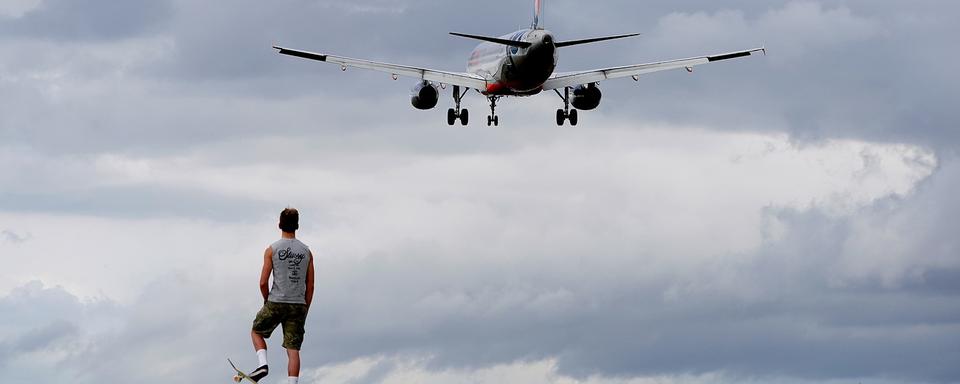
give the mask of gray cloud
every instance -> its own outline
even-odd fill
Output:
[[[84,304],[77,298],[60,287],[48,288],[39,282],[35,281],[17,288],[7,295],[0,298],[0,310],[5,314],[0,320],[4,330],[0,334],[0,366],[38,369],[38,374],[49,367],[42,364],[31,364],[30,355],[56,355],[73,356],[84,351],[82,344],[75,343],[83,331],[80,325],[89,326],[84,319],[90,319],[91,314],[97,312],[106,317],[110,315],[108,307],[101,302]],[[23,375],[30,374],[19,370],[10,378],[15,382]],[[47,371],[45,378],[56,378],[55,374]]]
[[[960,207],[956,203],[930,210],[923,206],[956,188],[959,174],[953,162],[910,199],[882,201],[851,217],[837,218],[819,211],[774,210],[769,213],[788,226],[784,237],[767,243],[743,262],[705,263],[693,273],[644,274],[644,257],[627,250],[616,266],[602,264],[610,255],[569,254],[551,245],[539,251],[515,244],[509,247],[522,256],[515,260],[494,262],[484,258],[484,250],[475,251],[478,261],[462,264],[442,262],[445,251],[422,244],[399,250],[403,265],[390,256],[371,258],[366,266],[352,266],[323,279],[379,282],[372,286],[340,291],[336,284],[323,286],[321,299],[326,310],[313,316],[312,325],[319,334],[307,345],[321,354],[307,357],[313,363],[384,353],[422,352],[435,357],[435,367],[479,367],[512,361],[558,356],[560,372],[578,377],[605,375],[630,377],[661,374],[723,372],[734,377],[767,380],[782,376],[814,380],[872,378],[888,378],[910,382],[954,382],[960,373],[952,363],[958,356],[956,326],[960,321],[954,284],[945,284],[944,277],[957,273],[957,240],[933,228],[950,228],[949,220]],[[425,264],[434,283],[408,281],[404,276],[417,276]],[[881,234],[910,232],[921,237],[909,240],[884,238]],[[875,249],[863,249],[862,240],[874,241],[876,249],[897,249],[893,254],[878,254]],[[363,303],[361,313],[351,316],[346,306]],[[348,319],[390,319],[351,325]],[[613,244],[603,244],[596,252],[610,252]]]
[[[294,200],[320,214],[306,221],[326,237],[353,236],[374,250],[355,259],[331,257],[321,269],[318,305],[308,326],[305,366],[316,367],[372,356],[423,356],[431,369],[474,368],[556,357],[560,373],[579,378],[718,373],[728,380],[879,380],[937,383],[957,382],[960,256],[955,220],[960,212],[955,193],[960,184],[956,101],[960,84],[951,67],[958,5],[936,1],[687,1],[582,3],[549,1],[546,22],[559,35],[573,38],[624,32],[644,32],[640,39],[562,51],[562,70],[657,60],[766,44],[771,55],[704,67],[693,74],[669,73],[604,84],[605,104],[582,119],[590,131],[610,131],[612,126],[700,126],[709,130],[787,133],[804,145],[842,138],[929,146],[941,157],[940,168],[911,194],[888,197],[841,216],[821,207],[767,207],[763,232],[776,232],[756,250],[682,262],[688,255],[652,248],[659,223],[633,210],[645,189],[626,169],[617,180],[588,177],[609,165],[571,169],[576,162],[592,164],[589,150],[623,138],[612,134],[593,142],[549,125],[556,100],[549,95],[504,101],[505,130],[448,129],[439,110],[423,113],[410,110],[405,96],[411,82],[279,56],[269,48],[276,43],[346,55],[459,70],[473,43],[444,35],[449,30],[490,34],[506,32],[529,22],[529,5],[505,0],[455,6],[438,0],[409,1],[169,2],[50,1],[17,19],[0,19],[0,158],[0,213],[135,219],[177,218],[214,220],[223,225],[250,220]],[[24,368],[23,382],[99,381],[104,377],[136,378],[138,382],[211,381],[225,378],[223,356],[247,350],[246,328],[256,306],[256,292],[236,277],[213,267],[202,276],[173,273],[147,286],[129,303],[82,299],[64,289],[29,283],[0,300],[0,363]],[[128,178],[96,168],[99,156],[208,167],[224,185],[277,184],[311,176],[329,188],[307,197],[284,191],[272,196],[222,192],[145,172]],[[454,163],[455,171],[423,179],[388,171],[394,163]],[[530,155],[550,144],[577,149],[569,162]],[[65,377],[26,355],[57,351]],[[286,162],[312,165],[319,173],[270,174]],[[468,160],[486,154],[517,155],[510,164],[476,164]],[[444,188],[484,176],[476,194],[461,195]],[[728,233],[674,238],[675,243],[715,244]],[[385,362],[358,381],[375,382],[398,367]],[[9,230],[0,232],[0,245],[23,244],[29,236]],[[156,362],[164,375],[144,375],[144,362]],[[467,105],[479,116],[484,102],[473,94]],[[883,166],[864,154],[864,173]],[[567,184],[533,174],[566,174]],[[525,192],[526,179],[551,182]],[[193,169],[169,166],[167,172],[188,174]],[[534,156],[537,167],[516,163]],[[488,175],[531,172],[514,178]],[[237,261],[214,254],[224,266]],[[702,217],[735,222],[743,217]],[[183,268],[162,263],[164,272]]]
[[[627,95],[612,102],[621,110],[637,119],[659,119],[738,129],[785,130],[800,140],[818,140],[841,137],[894,142],[910,142],[950,150],[957,146],[955,123],[958,117],[942,101],[957,98],[955,85],[938,61],[920,52],[937,52],[926,37],[947,32],[956,27],[935,16],[944,9],[921,7],[895,12],[883,3],[790,2],[783,6],[732,8],[728,11],[678,13],[661,18],[651,36],[642,43],[640,52],[678,52],[681,56],[712,49],[730,49],[743,44],[766,44],[771,54],[763,59],[701,69],[692,78],[681,72],[647,77],[639,87],[611,83],[612,88]]]
[[[769,207],[767,218],[784,226],[783,234],[766,240],[757,250],[684,267],[667,262],[673,255],[652,253],[638,238],[637,229],[625,224],[634,213],[605,205],[581,212],[562,199],[542,201],[517,211],[495,208],[495,201],[452,202],[406,208],[438,224],[404,232],[399,243],[382,242],[387,233],[359,210],[347,221],[305,216],[305,227],[322,227],[325,237],[347,232],[381,245],[361,258],[327,257],[323,246],[316,305],[308,324],[305,366],[316,367],[372,356],[426,356],[430,369],[479,368],[518,361],[557,358],[559,373],[579,378],[716,373],[730,381],[796,379],[821,380],[886,378],[895,382],[948,383],[960,375],[952,363],[957,356],[957,285],[949,280],[960,270],[949,222],[960,206],[935,204],[956,189],[960,175],[955,159],[948,160],[908,198],[887,198],[840,218],[821,210]],[[250,276],[213,272],[194,259],[194,268],[168,257],[166,267],[187,272],[160,275],[125,304],[82,300],[64,290],[31,282],[1,300],[3,329],[19,336],[9,339],[5,361],[21,362],[28,345],[65,352],[59,371],[89,383],[105,377],[128,377],[148,383],[175,380],[215,380],[224,377],[224,354],[249,363],[247,326],[258,304]],[[367,209],[396,232],[408,216],[382,201]],[[386,362],[360,381],[372,382],[398,368]],[[237,264],[232,256],[203,253],[212,265]],[[161,374],[144,376],[143,362],[157,362]],[[188,360],[170,359],[185,350],[192,351]],[[39,366],[35,377],[56,379]],[[360,201],[327,203],[368,206],[361,196]],[[910,235],[906,238],[883,236],[892,233]],[[883,255],[875,249],[897,250]],[[449,233],[440,227],[459,227]]]
[[[71,323],[64,321],[60,321],[44,325],[46,326],[29,331],[18,338],[14,343],[14,350],[20,353],[30,353],[44,350],[52,345],[77,334],[78,330],[77,326]]]
[[[473,43],[445,35],[450,28],[486,34],[510,30],[529,21],[528,7],[504,0],[484,7],[450,7],[447,3],[423,0],[403,4],[374,2],[290,2],[272,5],[251,1],[216,7],[179,2],[155,35],[116,46],[31,45],[30,62],[0,72],[0,78],[16,79],[8,88],[0,131],[5,141],[61,150],[176,150],[207,145],[227,137],[259,137],[276,134],[341,134],[345,125],[380,133],[443,124],[439,112],[412,112],[404,99],[411,82],[391,82],[379,74],[352,70],[345,74],[328,65],[279,56],[269,46],[277,43],[346,55],[459,70]],[[920,1],[905,9],[888,2],[690,2],[628,3],[596,7],[556,1],[548,5],[548,25],[560,35],[576,37],[635,30],[646,34],[635,40],[565,50],[561,57],[562,71],[649,61],[767,44],[771,55],[701,68],[696,74],[666,73],[649,76],[637,83],[627,80],[604,83],[606,99],[597,114],[624,120],[703,125],[725,130],[784,131],[805,142],[841,138],[914,143],[952,152],[959,141],[954,128],[958,118],[948,102],[960,96],[941,49],[958,28],[947,17],[955,5]],[[552,109],[531,102],[556,102],[549,94],[505,101],[505,119],[549,126]],[[484,109],[483,99],[471,97],[467,105],[477,111]],[[17,40],[7,40],[8,52],[23,51]],[[418,22],[428,15],[431,20],[458,20],[455,24]],[[8,62],[19,63],[24,58],[9,57]],[[98,7],[98,15],[112,15]]]
[[[957,379],[958,312],[955,277],[960,269],[958,241],[946,232],[960,205],[933,204],[960,186],[957,162],[951,159],[910,197],[885,199],[840,218],[819,209],[769,208],[766,215],[786,228],[750,253],[678,269],[663,264],[634,243],[631,228],[605,224],[622,221],[628,213],[606,212],[601,219],[579,218],[614,233],[567,232],[562,225],[541,231],[544,242],[507,235],[537,224],[537,220],[497,215],[494,222],[464,218],[473,231],[458,231],[453,239],[424,235],[358,259],[323,257],[315,308],[309,320],[304,366],[322,366],[368,356],[428,356],[431,369],[470,368],[556,357],[560,374],[581,378],[717,373],[729,381],[877,379],[916,383],[950,383]],[[246,327],[258,304],[247,283],[233,276],[212,277],[200,270],[161,276],[126,304],[82,301],[61,289],[30,283],[0,301],[0,309],[17,316],[6,318],[6,330],[28,329],[12,345],[70,348],[63,368],[84,370],[81,382],[106,376],[138,378],[144,382],[220,378],[223,355],[247,350]],[[137,367],[160,356],[174,356],[183,349],[192,351],[189,361],[164,361],[164,375],[145,377]],[[358,381],[371,382],[399,368],[387,362]],[[567,212],[559,201],[543,205],[544,211]],[[108,316],[111,326],[96,333],[93,324]],[[882,255],[866,246],[897,251]],[[909,238],[883,236],[892,233],[908,234]],[[479,205],[463,212],[480,212]]]
[[[15,232],[11,230],[4,230],[0,232],[0,241],[5,243],[7,242],[15,244],[19,244],[29,240],[30,236],[28,235],[22,235]]]
[[[158,186],[129,186],[127,187],[103,187],[86,190],[60,190],[43,193],[0,193],[0,201],[9,203],[0,203],[0,210],[13,213],[40,212],[122,218],[169,217],[199,217],[217,220],[240,220],[256,212],[260,212],[269,207],[261,202],[245,199],[233,199],[200,191]],[[19,243],[27,240],[5,230],[2,234],[5,241]]]
[[[227,126],[231,135],[267,135],[277,130],[269,124],[249,125],[250,113],[271,116],[283,113],[283,124],[300,132],[325,132],[347,123],[361,123],[368,129],[395,130],[406,121],[442,122],[435,114],[412,114],[404,99],[409,84],[384,81],[384,76],[355,70],[344,75],[329,66],[278,56],[268,47],[276,43],[357,56],[458,70],[473,43],[448,37],[444,24],[409,22],[427,13],[438,20],[457,19],[460,9],[441,2],[422,1],[405,4],[289,3],[268,5],[252,2],[226,7],[199,7],[179,2],[165,33],[171,44],[143,40],[144,52],[163,52],[134,63],[106,62],[94,66],[104,72],[94,84],[77,83],[85,74],[71,69],[94,57],[46,55],[43,51],[72,49],[60,46],[43,47],[31,56],[36,60],[49,60],[50,72],[68,75],[46,84],[42,77],[9,89],[19,94],[4,118],[4,135],[15,142],[77,150],[76,138],[97,135],[100,139],[83,147],[116,149],[130,146],[174,149],[218,140]],[[883,2],[799,2],[703,4],[699,2],[660,4],[612,4],[608,7],[589,7],[561,2],[549,5],[548,25],[565,36],[594,35],[612,28],[644,31],[642,39],[617,43],[617,50],[600,46],[564,51],[560,61],[565,70],[660,59],[766,43],[772,55],[701,69],[693,77],[681,72],[648,76],[638,85],[630,81],[604,83],[607,97],[600,113],[643,121],[667,121],[690,124],[706,124],[719,129],[783,130],[808,141],[839,137],[886,141],[905,141],[944,149],[955,148],[954,110],[946,103],[956,98],[945,61],[936,57],[918,60],[904,55],[902,47],[911,46],[922,59],[946,44],[934,38],[954,35],[955,24],[941,18],[953,5],[918,2],[907,11]],[[470,9],[479,13],[456,24],[465,31],[508,30],[528,19],[527,8],[505,2],[496,6]],[[509,111],[548,125],[550,112],[538,107]],[[377,113],[336,114],[376,97]],[[53,86],[69,92],[54,101],[41,89]],[[583,23],[577,18],[617,21],[630,14],[630,23]],[[263,103],[253,111],[228,106],[252,102]],[[518,8],[511,22],[499,9]],[[471,99],[471,107],[482,108],[483,101]],[[46,63],[33,63],[25,68],[44,68]],[[520,99],[507,101],[505,105],[528,103]],[[502,20],[503,25],[489,25],[488,20]],[[339,31],[351,31],[350,38],[343,38]],[[318,99],[303,99],[315,95],[331,96]],[[127,45],[111,49],[133,51]]]
[[[14,19],[0,19],[0,30],[8,40],[15,37],[44,38],[68,42],[75,41],[120,39],[138,36],[147,32],[157,32],[160,26],[173,15],[174,10],[169,0],[134,0],[118,2],[101,0],[43,0],[37,7]]]
[[[245,334],[246,321],[222,321],[235,318],[237,307],[235,303],[228,304],[229,311],[223,313],[200,306],[183,306],[185,302],[199,300],[211,303],[215,296],[198,297],[195,290],[206,285],[171,274],[146,288],[131,306],[104,300],[82,300],[58,287],[48,287],[37,281],[24,285],[5,297],[0,297],[0,307],[6,315],[0,322],[4,327],[4,334],[18,335],[6,340],[0,335],[0,365],[19,367],[11,380],[31,377],[44,383],[67,377],[79,382],[100,382],[105,377],[126,377],[149,383],[163,383],[174,377],[185,380],[201,378],[206,381],[227,378],[229,368],[223,360],[225,351],[245,350],[247,340],[233,336]],[[190,360],[179,362],[166,358],[189,350]],[[164,372],[165,380],[143,370],[150,360],[153,372]],[[31,354],[45,354],[46,358],[38,364],[30,360]],[[54,370],[48,364],[54,364],[58,369]]]

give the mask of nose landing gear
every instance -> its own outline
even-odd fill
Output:
[[[465,126],[469,123],[469,111],[466,109],[461,109],[461,100],[470,89],[466,89],[461,93],[459,86],[453,86],[453,96],[455,103],[455,108],[448,109],[447,119],[448,125],[453,126],[458,119],[462,125]]]
[[[571,126],[576,126],[578,123],[578,110],[570,108],[570,87],[565,87],[562,95],[558,89],[554,90],[557,94],[564,102],[564,109],[558,109],[556,115],[556,121],[558,126],[562,126],[565,120],[569,120]]]
[[[494,126],[499,126],[499,119],[496,113],[496,104],[499,97],[497,96],[489,96],[490,105],[491,113],[487,118],[487,125],[489,126],[493,125]]]

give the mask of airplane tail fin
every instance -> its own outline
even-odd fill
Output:
[[[543,0],[534,0],[534,18],[530,29],[542,29],[541,23],[542,19],[542,12]]]
[[[527,48],[533,44],[529,42],[510,40],[504,39],[477,35],[473,35],[454,32],[450,32],[449,34],[455,36],[479,40],[493,43],[522,48]]]

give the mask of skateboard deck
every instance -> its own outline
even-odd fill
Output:
[[[232,368],[236,371],[236,375],[234,375],[233,380],[238,383],[239,383],[245,379],[252,383],[257,384],[257,381],[255,381],[248,375],[242,371],[238,369],[232,361],[228,357],[228,361]]]

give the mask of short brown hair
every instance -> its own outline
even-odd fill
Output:
[[[279,223],[279,227],[282,231],[291,233],[296,231],[299,227],[299,214],[297,210],[293,208],[285,208],[280,214]]]

